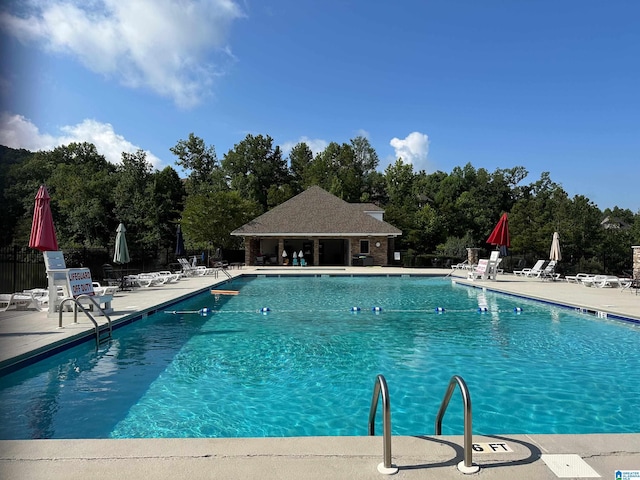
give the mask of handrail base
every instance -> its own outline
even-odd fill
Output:
[[[386,467],[384,466],[384,462],[381,462],[378,466],[377,468],[380,474],[391,475],[396,474],[399,470],[399,469],[396,465],[392,464],[391,467]]]
[[[465,464],[464,460],[457,464],[457,467],[460,472],[464,474],[472,474],[476,473],[480,470],[480,466],[476,464],[473,464],[469,467],[465,466]]]

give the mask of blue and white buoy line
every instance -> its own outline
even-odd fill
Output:
[[[202,308],[198,310],[184,311],[164,311],[165,314],[181,315],[186,314],[197,314],[202,316],[206,316],[210,314],[213,314],[213,310],[207,307]]]

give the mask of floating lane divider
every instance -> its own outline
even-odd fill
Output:
[[[263,307],[259,309],[258,312],[266,315],[266,314],[270,312],[272,310],[268,307]]]
[[[520,307],[514,307],[513,311],[517,313],[519,313],[523,312],[523,309]]]
[[[361,308],[357,306],[353,306],[350,311],[353,312],[357,312],[361,311]]]
[[[487,312],[488,310],[488,308],[486,307],[478,307],[477,311],[480,312]]]
[[[205,307],[199,310],[187,311],[164,311],[165,314],[181,315],[186,314],[198,314],[202,316],[206,316],[209,314],[213,314],[213,310],[209,308]]]
[[[444,307],[436,307],[434,310],[435,312],[440,313],[444,313],[446,311]]]
[[[239,293],[239,291],[235,290],[221,290],[213,289],[210,291],[212,295],[238,295]]]
[[[374,306],[373,308],[372,306],[372,311],[377,313],[382,312],[382,307],[378,306]]]

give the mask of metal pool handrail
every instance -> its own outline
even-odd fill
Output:
[[[368,433],[371,437],[375,435],[375,419],[379,396],[382,395],[383,403],[382,409],[383,421],[383,463],[378,465],[378,472],[385,474],[394,474],[398,472],[398,468],[392,464],[391,445],[391,424],[390,401],[387,384],[383,375],[380,374],[376,377],[370,410],[368,426]]]
[[[112,336],[112,322],[110,317],[91,296],[83,294],[77,297],[78,298],[70,297],[64,298],[59,305],[59,328],[63,328],[62,323],[64,307],[64,303],[73,303],[75,307],[74,310],[74,323],[78,323],[77,314],[78,308],[88,317],[93,324],[96,337],[96,349],[100,348],[100,344],[111,340]],[[98,309],[107,320],[106,329],[101,330],[99,325],[91,313],[80,303],[80,300],[85,298],[89,299],[94,306]],[[100,335],[104,332],[108,333],[104,338]]]
[[[451,379],[436,418],[435,429],[435,435],[441,435],[442,429],[442,420],[456,385],[459,385],[463,401],[464,413],[464,460],[457,465],[458,469],[463,473],[467,474],[476,473],[481,468],[477,465],[474,465],[472,459],[472,408],[470,395],[466,384],[460,376],[454,375]]]

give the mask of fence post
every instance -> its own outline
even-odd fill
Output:
[[[12,291],[15,292],[17,291],[17,252],[18,246],[14,244],[13,247],[13,265],[12,286]]]

